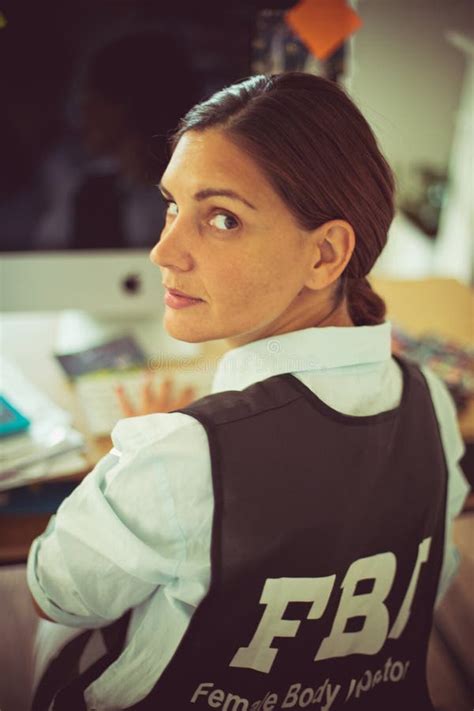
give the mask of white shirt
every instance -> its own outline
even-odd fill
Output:
[[[113,448],[63,503],[51,519],[45,532],[33,542],[28,561],[28,584],[38,604],[57,624],[43,622],[38,641],[37,677],[57,647],[80,632],[78,628],[100,628],[121,616],[130,606],[134,608],[123,653],[84,693],[88,708],[105,709],[125,708],[144,697],[152,688],[173,655],[210,583],[210,548],[213,508],[212,480],[209,447],[205,429],[195,418],[181,413],[160,413],[121,420],[112,431]],[[310,328],[256,341],[223,354],[213,380],[212,393],[243,389],[255,382],[289,371],[335,410],[354,416],[373,415],[399,406],[404,381],[399,366],[391,356],[391,325],[389,321],[377,326]],[[442,596],[457,567],[457,553],[451,541],[451,519],[459,513],[469,488],[458,463],[464,452],[453,402],[443,382],[428,369],[423,367],[436,412],[449,471],[446,546],[438,597]]]

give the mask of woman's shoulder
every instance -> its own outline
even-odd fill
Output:
[[[441,431],[442,436],[448,445],[450,450],[454,450],[457,457],[461,456],[465,448],[459,428],[457,412],[454,401],[444,381],[427,365],[422,365],[420,368],[426,380],[431,396],[434,408]]]
[[[179,412],[171,412],[169,413],[157,413],[121,419],[115,426],[111,434],[112,441],[115,449],[121,452],[125,451],[142,450],[148,446],[163,445],[174,440],[179,440],[184,436],[187,441],[191,441],[197,445],[204,443],[205,430],[197,419],[185,413]]]
[[[445,454],[449,477],[448,494],[450,514],[450,519],[460,512],[465,498],[470,488],[460,464],[465,451],[465,445],[460,431],[457,413],[454,401],[446,385],[441,379],[429,366],[423,365],[421,369],[426,379],[432,399],[434,410],[438,421],[441,439]]]

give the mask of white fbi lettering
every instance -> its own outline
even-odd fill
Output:
[[[287,606],[291,602],[313,602],[307,617],[309,619],[317,619],[321,617],[327,605],[336,575],[322,578],[283,578],[266,580],[260,600],[266,607],[253,638],[248,647],[240,647],[228,666],[249,668],[269,673],[279,649],[270,646],[275,637],[295,637],[301,622],[297,620],[286,620],[282,618]]]
[[[330,633],[322,642],[314,658],[315,661],[344,656],[355,653],[373,655],[381,650],[388,636],[397,639],[407,624],[422,565],[428,560],[431,538],[426,538],[419,545],[417,559],[406,594],[394,624],[389,632],[389,613],[385,602],[391,590],[396,573],[397,563],[395,555],[390,552],[378,554],[357,560],[348,569],[341,586],[342,593]],[[271,646],[275,637],[295,637],[301,624],[300,620],[283,619],[288,604],[292,602],[312,602],[311,607],[307,615],[308,620],[320,619],[325,611],[337,576],[333,575],[319,578],[282,578],[266,579],[260,600],[266,607],[252,639],[247,647],[240,647],[228,666],[252,669],[269,674],[279,649]],[[363,618],[362,628],[354,633],[345,631],[348,620],[355,617]],[[369,593],[355,594],[358,582],[368,579],[373,580],[373,587]]]
[[[422,564],[428,560],[431,543],[431,538],[425,538],[419,545],[417,558],[409,586],[403,602],[397,617],[389,633],[389,637],[396,639],[401,635],[408,621],[411,610],[411,606],[417,586]]]
[[[396,569],[396,559],[393,553],[388,552],[360,559],[351,564],[342,583],[342,594],[330,634],[323,640],[315,657],[315,661],[336,657],[340,657],[355,653],[364,654],[376,654],[382,648],[387,636],[389,624],[389,615],[388,610],[384,602],[388,595],[392,586]],[[362,629],[356,632],[344,632],[347,622],[351,618],[360,616],[364,618]],[[354,595],[358,582],[365,579],[374,579],[374,584],[370,593]]]

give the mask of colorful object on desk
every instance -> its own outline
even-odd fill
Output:
[[[461,347],[441,337],[429,334],[423,337],[415,338],[409,335],[397,325],[392,325],[392,348],[395,353],[403,355],[421,365],[426,365],[444,382],[453,398],[458,412],[462,411],[470,398],[474,396],[474,347]]]
[[[69,378],[74,379],[86,374],[107,371],[123,371],[143,367],[146,363],[146,356],[136,341],[131,337],[125,336],[78,352],[66,354],[54,354]]]
[[[61,472],[66,456],[68,466],[73,453],[75,454],[75,465],[77,470],[78,452],[84,448],[84,436],[70,426],[71,414],[59,407],[29,381],[18,367],[0,353],[0,391],[9,405],[14,402],[16,406],[20,407],[24,418],[29,420],[30,426],[10,437],[0,437],[0,491],[17,486],[24,482],[45,477],[61,462]]]
[[[285,18],[287,23],[299,36],[317,58],[323,60],[332,54],[344,41],[348,37],[362,25],[362,21],[355,11],[346,5],[345,0],[302,0],[297,5],[286,13]]]
[[[0,437],[4,437],[16,434],[24,431],[31,425],[30,420],[17,410],[4,396],[0,395]]]

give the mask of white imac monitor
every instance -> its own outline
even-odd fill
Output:
[[[176,127],[180,117],[195,103],[225,85],[251,74],[250,51],[254,11],[249,3],[217,12],[214,2],[204,2],[186,12],[146,0],[107,2],[48,0],[41,3],[17,0],[7,3],[3,13],[5,25],[0,31],[0,66],[9,69],[2,74],[2,105],[7,108],[0,113],[0,311],[51,311],[64,313],[57,352],[96,345],[112,336],[133,333],[150,354],[196,355],[201,346],[173,340],[163,329],[164,291],[160,269],[149,261],[149,252],[160,236],[164,220],[164,205],[156,186],[168,161],[167,134]]]
[[[148,249],[82,251],[72,256],[66,251],[11,253],[3,253],[0,268],[1,290],[1,310],[11,312],[41,311],[60,312],[60,321],[55,348],[56,353],[75,352],[123,335],[132,335],[148,355],[191,356],[199,354],[199,345],[178,341],[167,334],[162,325],[164,313],[164,293],[159,269],[148,260]]]

